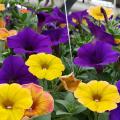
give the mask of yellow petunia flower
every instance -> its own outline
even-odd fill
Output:
[[[61,59],[55,56],[50,54],[40,53],[39,54],[31,55],[27,61],[26,60],[26,65],[29,66],[29,71],[34,75],[40,79],[52,80],[61,76],[62,74],[62,70],[63,72],[65,68],[63,64],[62,63]]]
[[[50,95],[51,94],[45,91],[44,92],[42,87],[32,83],[28,84],[26,84],[22,86],[30,90],[32,96],[33,102],[33,103],[30,109],[26,110],[25,112],[25,116],[27,116],[26,118],[28,119],[27,117],[31,117],[43,115],[47,114],[52,112],[54,107],[54,102],[53,97]]]
[[[4,4],[0,4],[0,11],[4,11],[5,9],[5,5]]]
[[[97,20],[102,21],[104,20],[104,16],[102,12],[101,11],[101,7],[104,8],[105,11],[108,18],[110,18],[113,14],[113,10],[111,8],[107,8],[100,6],[91,6],[87,11],[89,15],[93,17],[93,18]]]
[[[117,103],[119,103],[120,101],[120,96],[116,87],[117,86],[112,85],[105,81],[98,81],[94,80],[86,84],[84,83],[80,83],[78,87],[75,91],[74,94],[77,99],[78,97],[78,101],[86,107],[90,109],[92,111],[100,113],[104,112],[108,110],[112,110],[116,108],[117,108]]]
[[[0,84],[0,119],[3,120],[21,120],[24,114],[25,110],[30,108],[32,104],[32,98],[30,93],[28,89],[22,87],[21,85],[17,84]]]

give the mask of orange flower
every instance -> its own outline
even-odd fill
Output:
[[[16,30],[12,30],[8,31],[6,28],[0,28],[0,40],[6,40],[8,36],[9,37],[17,34],[17,31]]]
[[[29,13],[30,11],[26,9],[20,9],[20,13],[25,14],[25,13]]]
[[[75,78],[74,73],[72,73],[70,74],[65,76],[61,76],[60,79],[65,89],[71,92],[74,92],[78,86],[81,81]]]
[[[6,24],[4,20],[2,19],[0,19],[0,28],[5,28]]]
[[[54,101],[52,96],[47,92],[43,91],[43,88],[42,87],[32,83],[28,84],[23,85],[23,87],[28,88],[30,91],[32,96],[33,102],[33,103],[30,109],[26,110],[25,115],[26,116],[30,117],[34,116],[43,115],[47,114],[53,111],[54,105]]]

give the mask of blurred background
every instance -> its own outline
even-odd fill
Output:
[[[85,9],[92,5],[100,5],[108,7],[114,8],[115,12],[118,12],[116,13],[120,14],[120,0],[66,0],[67,4],[67,6],[68,10],[73,11],[75,11]],[[54,2],[56,6],[62,7],[63,5],[63,0],[44,0],[43,3],[43,4],[47,1],[49,2],[49,6],[52,2]],[[35,0],[29,0],[27,1],[35,3],[37,1]]]

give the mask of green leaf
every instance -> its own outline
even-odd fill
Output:
[[[56,115],[70,115],[71,113],[66,112],[62,111],[58,111],[57,110]]]
[[[51,114],[49,114],[47,115],[38,117],[31,119],[34,120],[51,120]]]
[[[101,113],[103,114],[99,114],[98,120],[108,120],[108,113]]]

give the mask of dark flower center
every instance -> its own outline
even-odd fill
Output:
[[[13,103],[12,101],[6,100],[7,101],[3,102],[3,107],[6,109],[12,109],[14,104]]]
[[[99,102],[101,100],[101,96],[96,94],[97,95],[93,95],[93,99],[95,102]]]
[[[26,45],[24,49],[30,51],[34,50],[33,46],[29,46],[29,44],[27,47]]]
[[[43,64],[42,67],[42,69],[48,69],[50,67],[46,64]]]
[[[103,58],[99,53],[95,51],[90,57],[91,59],[91,63],[96,64],[103,62]]]

